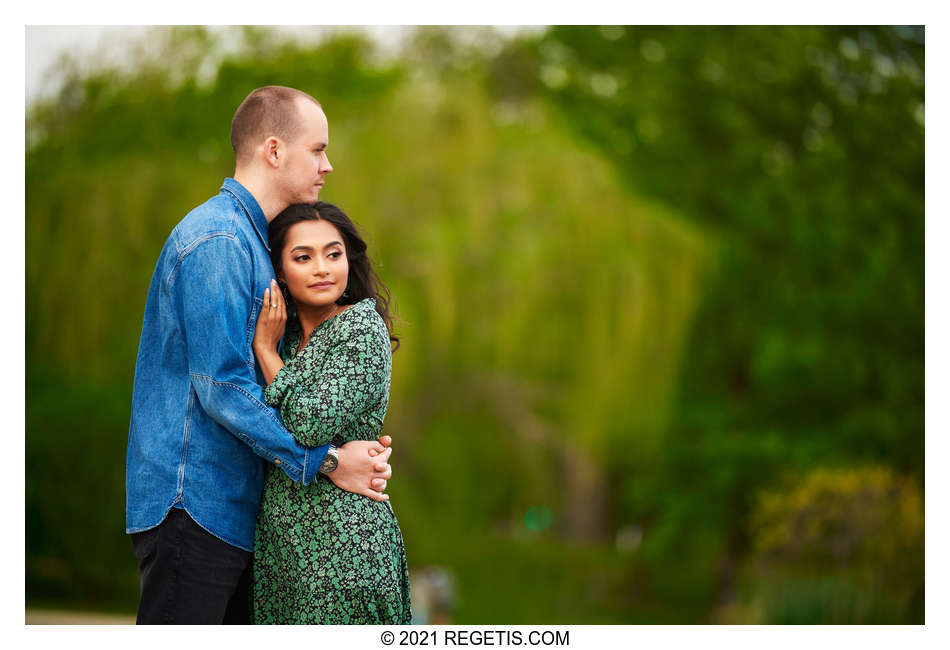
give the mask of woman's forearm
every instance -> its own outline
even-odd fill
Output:
[[[284,364],[278,353],[274,349],[264,350],[255,347],[254,352],[261,370],[265,378],[267,384],[272,383],[275,377]]]

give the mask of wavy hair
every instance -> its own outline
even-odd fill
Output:
[[[360,235],[354,223],[338,206],[320,200],[315,204],[293,204],[282,211],[269,224],[269,239],[271,259],[275,270],[282,276],[282,254],[289,229],[299,222],[324,220],[332,224],[342,236],[349,267],[347,287],[343,294],[336,302],[341,305],[354,304],[366,298],[375,298],[375,310],[382,318],[386,326],[395,351],[399,346],[399,338],[393,334],[394,318],[390,313],[391,294],[387,287],[380,281],[367,254],[367,245]],[[291,317],[296,314],[296,306],[284,282],[280,282]]]

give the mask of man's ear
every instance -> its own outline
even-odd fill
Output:
[[[276,136],[271,136],[264,141],[264,152],[265,158],[270,165],[277,167],[282,159],[283,149],[282,143]]]

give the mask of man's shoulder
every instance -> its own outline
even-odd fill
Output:
[[[202,241],[217,236],[234,237],[238,228],[240,212],[240,208],[236,201],[224,193],[220,193],[191,210],[177,225],[174,230],[175,239],[179,253],[184,253]]]

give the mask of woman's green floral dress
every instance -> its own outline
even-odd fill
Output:
[[[339,489],[322,474],[307,487],[293,481],[275,467],[268,468],[254,541],[253,616],[256,624],[380,624],[409,623],[411,617],[407,563],[401,532],[391,505]],[[378,438],[387,409],[391,367],[391,350],[388,332],[371,299],[365,299],[316,327],[302,352],[295,354],[301,339],[300,322],[289,322],[282,354],[285,365],[264,392],[267,403],[279,409],[283,421],[298,441],[307,446],[339,445],[352,440],[374,440]]]

